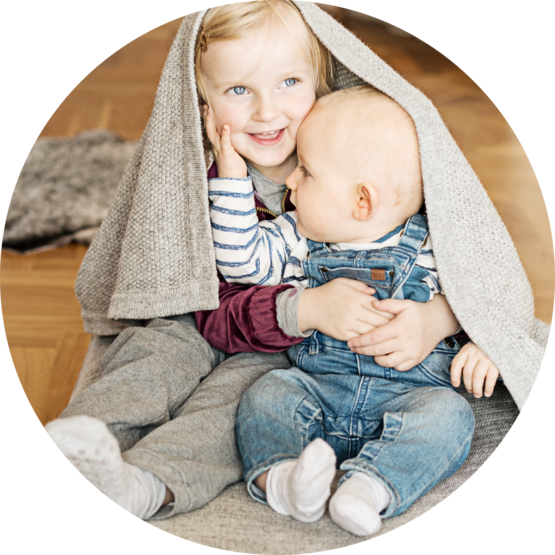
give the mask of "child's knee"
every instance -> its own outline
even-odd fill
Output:
[[[473,411],[467,400],[455,391],[447,389],[439,389],[435,391],[432,407],[432,417],[435,422],[440,424],[438,430],[444,437],[444,441],[454,440],[460,444],[466,443],[470,441],[473,435],[475,426],[475,419]]]

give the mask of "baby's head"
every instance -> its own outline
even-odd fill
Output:
[[[330,92],[333,81],[331,55],[308,27],[298,9],[288,0],[265,0],[222,6],[209,10],[204,18],[195,53],[195,72],[199,93],[203,102],[208,105],[214,117],[217,130],[220,134],[224,124],[230,125],[232,146],[264,174],[285,164],[287,171],[282,171],[282,181],[295,164],[296,137],[299,125],[312,107],[317,97]]]
[[[299,232],[311,239],[331,243],[349,242],[366,243],[380,238],[403,223],[420,209],[423,199],[418,143],[413,120],[398,104],[385,95],[368,86],[362,86],[335,92],[320,98],[299,129],[297,150],[298,166],[285,182],[293,191],[292,199],[297,208]]]

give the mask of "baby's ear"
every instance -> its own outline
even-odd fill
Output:
[[[353,217],[358,221],[365,221],[371,218],[375,211],[377,206],[378,200],[376,189],[371,185],[366,183],[357,185],[356,192],[356,199],[353,211]]]

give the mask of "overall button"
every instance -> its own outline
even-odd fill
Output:
[[[454,348],[455,347],[455,343],[453,339],[450,337],[449,337],[445,339],[445,341],[446,345],[450,348]]]

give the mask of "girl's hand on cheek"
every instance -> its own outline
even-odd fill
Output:
[[[388,299],[374,303],[374,307],[396,316],[392,321],[369,333],[361,335],[349,341],[349,346],[353,352],[364,355],[373,356],[378,364],[385,367],[393,368],[399,371],[407,371],[423,361],[432,351],[442,339],[457,332],[459,325],[443,295],[436,295],[433,300],[427,303],[418,303],[413,301]]]
[[[205,126],[208,138],[213,148],[214,155],[218,171],[218,176],[222,178],[243,178],[247,177],[247,167],[245,162],[231,144],[231,133],[229,125],[224,124],[221,137],[216,128],[214,119],[208,106],[204,105],[203,111]]]
[[[298,311],[298,322],[300,330],[304,332],[310,329],[315,329],[338,340],[345,341],[371,331],[389,322],[393,315],[378,310],[372,306],[375,290],[360,282],[344,278],[338,278],[320,287],[304,289],[299,300]]]

